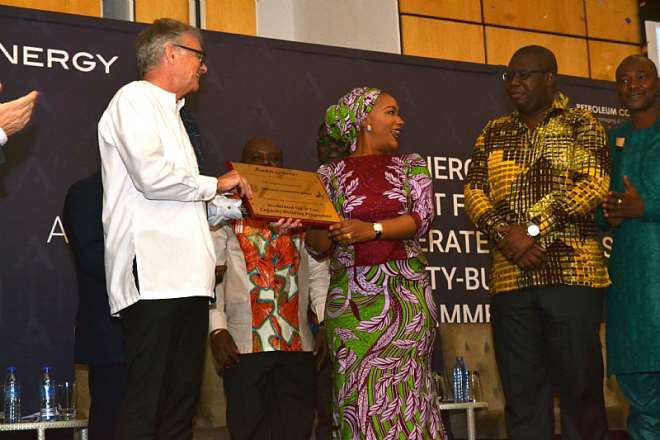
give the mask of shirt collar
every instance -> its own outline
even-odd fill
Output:
[[[561,92],[557,92],[555,95],[551,108],[551,111],[558,110],[567,110],[569,107],[569,98]]]
[[[165,106],[172,109],[178,113],[185,104],[185,97],[178,100],[176,98],[176,94],[168,91],[148,81],[141,81],[152,87],[155,91],[156,96],[161,102]]]

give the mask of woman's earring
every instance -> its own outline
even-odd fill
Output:
[[[371,132],[372,130],[372,126],[369,124],[367,124],[366,128],[367,132]]]

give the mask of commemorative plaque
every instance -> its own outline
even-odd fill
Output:
[[[304,224],[315,225],[326,225],[339,222],[341,220],[327,194],[324,187],[316,173],[304,171],[235,162],[228,162],[228,168],[237,170],[249,183],[253,193],[252,199],[244,201],[250,217],[272,220],[283,218],[300,219]]]

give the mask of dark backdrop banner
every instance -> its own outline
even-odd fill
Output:
[[[511,111],[499,77],[502,67],[459,63],[215,33],[204,32],[209,72],[203,79],[201,90],[186,103],[197,119],[204,138],[203,169],[212,174],[224,173],[226,160],[238,160],[245,141],[254,135],[270,136],[285,150],[285,166],[313,171],[317,166],[315,138],[326,108],[352,87],[366,85],[383,88],[398,98],[406,123],[402,136],[402,150],[417,152],[426,157],[434,179],[436,218],[433,228],[422,241],[430,257],[429,271],[440,308],[440,319],[448,323],[489,322],[487,283],[488,246],[485,237],[474,231],[464,213],[462,187],[474,139],[489,118]],[[9,162],[0,168],[0,366],[16,365],[23,383],[25,412],[37,410],[37,385],[42,365],[53,366],[57,380],[72,376],[72,351],[77,294],[72,261],[60,217],[66,191],[73,182],[94,172],[99,164],[95,124],[118,87],[136,78],[133,41],[144,25],[0,7],[0,81],[4,84],[3,102],[38,88],[42,94],[30,129],[12,138],[5,148]],[[605,120],[616,121],[624,114],[615,102],[611,83],[562,77],[561,87],[572,99],[572,104],[589,108]]]

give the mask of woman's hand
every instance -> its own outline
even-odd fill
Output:
[[[349,220],[344,220],[339,223],[334,224],[330,226],[328,232],[330,239],[341,245],[346,246],[373,240],[376,238],[376,234],[373,228],[373,223],[355,219],[351,219]]]

